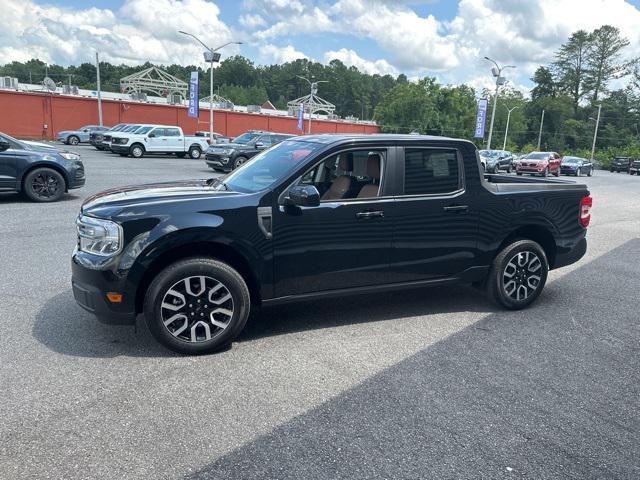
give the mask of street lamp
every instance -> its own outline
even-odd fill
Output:
[[[517,68],[512,65],[507,65],[502,67],[498,65],[496,61],[486,56],[485,55],[485,59],[491,62],[496,66],[491,69],[493,75],[496,79],[496,87],[494,96],[494,100],[491,119],[490,128],[489,134],[487,142],[487,150],[490,150],[491,144],[492,134],[495,116],[498,95],[499,91],[499,87],[506,83],[506,79],[501,75],[502,71],[508,68]]]
[[[328,83],[328,81],[312,81],[302,76],[296,75],[299,78],[306,81],[310,85],[309,108],[308,130],[308,134],[312,133],[311,132],[311,105],[313,101],[313,96],[317,94],[318,88],[318,83]]]
[[[598,105],[598,112],[596,120],[595,118],[596,123],[595,125],[593,141],[592,145],[591,156],[590,161],[593,163],[597,135],[599,124],[601,109],[602,104]],[[589,119],[593,120],[593,117]]]
[[[209,134],[210,132],[209,142],[213,142],[214,137],[213,136],[213,65],[220,60],[220,55],[217,51],[228,45],[233,44],[239,45],[243,42],[231,41],[215,48],[210,48],[197,37],[190,33],[183,31],[179,31],[179,33],[192,37],[206,49],[204,53],[204,61],[210,63],[210,109]]]
[[[508,114],[505,131],[503,146],[503,149],[501,150],[505,150],[506,148],[506,144],[509,126],[510,116],[512,111],[518,108],[518,106],[515,106],[510,109],[508,109]]]

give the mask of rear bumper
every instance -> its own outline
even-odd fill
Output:
[[[75,252],[72,258],[72,286],[74,297],[79,306],[95,315],[101,323],[122,325],[135,323],[135,303],[134,294],[127,291],[125,281],[114,277],[111,271],[90,269],[80,264],[78,258],[79,253]],[[108,301],[106,295],[109,291],[123,294],[123,303],[115,304]]]
[[[578,261],[585,255],[587,248],[587,241],[586,237],[580,240],[574,247],[564,252],[557,252],[554,263],[553,268],[560,268],[574,263]]]

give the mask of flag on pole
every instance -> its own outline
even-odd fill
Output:
[[[484,138],[484,134],[487,108],[488,102],[489,101],[485,98],[478,100],[478,107],[475,126],[475,131],[474,138]]]
[[[194,118],[198,118],[199,114],[198,84],[199,86],[198,71],[193,71],[195,72],[191,72],[189,94],[188,112],[188,116]]]
[[[303,125],[304,105],[300,103],[298,113],[298,118],[297,129],[303,131],[304,128]]]

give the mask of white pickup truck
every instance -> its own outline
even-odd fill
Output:
[[[185,136],[181,127],[157,125],[147,125],[133,132],[117,132],[112,135],[110,147],[112,152],[125,156],[131,156],[135,158],[141,158],[147,153],[173,153],[182,158],[188,154],[192,159],[198,159],[209,146],[207,139],[203,137],[191,136]]]

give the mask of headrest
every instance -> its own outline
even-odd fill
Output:
[[[347,152],[349,153],[344,153],[340,154],[339,163],[339,167],[342,171],[349,172],[353,171],[353,153],[351,152]]]
[[[368,176],[374,179],[380,179],[381,157],[379,153],[370,153],[367,160],[367,176]]]

